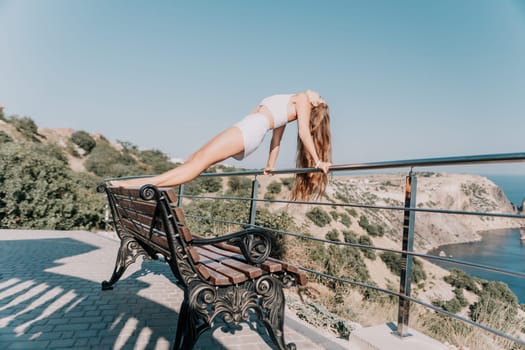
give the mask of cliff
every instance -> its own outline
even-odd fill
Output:
[[[372,224],[382,226],[384,231],[384,237],[372,237],[375,244],[399,249],[401,241],[405,184],[405,174],[369,174],[352,176],[333,176],[327,188],[326,198],[331,202],[397,208],[393,210],[386,209],[332,206],[323,208],[326,212],[335,211],[339,213],[352,212],[354,217],[350,226],[346,226],[334,220],[330,225],[321,228],[312,223],[305,214],[317,205],[293,207],[282,204],[271,204],[274,209],[286,208],[299,224],[315,236],[324,238],[326,233],[335,228],[341,230],[349,229],[360,235],[366,233],[359,221],[362,215]],[[477,175],[422,172],[417,174],[417,185],[416,204],[418,208],[424,208],[457,211],[497,213],[518,213],[498,186],[488,179]],[[414,247],[416,251],[424,252],[444,244],[473,241],[481,239],[480,233],[484,231],[506,228],[521,227],[525,224],[523,220],[508,218],[423,212],[415,212],[415,238]],[[262,188],[275,178],[261,177]],[[264,195],[263,189],[260,196]]]

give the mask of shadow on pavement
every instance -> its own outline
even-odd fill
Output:
[[[178,313],[171,309],[138,294],[151,285],[138,279],[147,274],[161,274],[174,282],[174,278],[166,263],[144,261],[142,269],[119,281],[112,291],[101,291],[100,284],[85,279],[49,272],[51,268],[62,265],[58,260],[91,252],[101,248],[69,238],[58,238],[54,239],[22,240],[0,241],[0,349],[31,349],[64,347],[78,349],[86,348],[107,349],[169,349],[175,337]],[[226,349],[206,334],[202,338],[206,338],[206,348]],[[181,300],[171,300],[178,306]],[[172,298],[167,290],[165,298]],[[116,253],[110,258],[113,264]],[[109,279],[109,274],[101,279]]]

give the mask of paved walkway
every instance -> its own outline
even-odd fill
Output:
[[[101,292],[100,282],[109,278],[113,269],[119,243],[109,235],[80,231],[40,231],[0,230],[0,350],[21,349],[170,349],[175,333],[182,292],[174,283],[174,279],[167,264],[157,261],[149,261],[133,264],[112,291]],[[254,350],[271,349],[269,341],[262,330],[263,337],[247,324],[243,324],[233,337],[231,331],[218,328],[201,336],[195,349],[248,349]],[[311,327],[288,315],[285,322],[286,342],[295,342],[299,349],[356,349],[350,343]]]

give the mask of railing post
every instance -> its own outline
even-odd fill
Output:
[[[257,197],[258,187],[259,184],[256,176],[252,181],[251,197],[249,217],[249,224],[251,225],[255,225],[256,213],[256,208],[257,200],[256,202]]]
[[[403,226],[402,250],[408,252],[413,252],[415,216],[415,211],[409,209],[415,208],[416,203],[417,180],[411,169],[409,174],[406,178],[405,197],[405,206]],[[410,296],[411,290],[411,277],[413,256],[402,252],[401,257],[401,263],[400,284],[399,293],[402,295]],[[396,334],[401,337],[405,337],[411,335],[407,332],[409,320],[410,301],[400,296],[398,308],[398,321]]]
[[[183,201],[184,184],[180,184],[179,186],[178,193],[177,205],[178,207],[182,207]]]

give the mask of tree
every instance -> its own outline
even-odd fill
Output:
[[[87,153],[90,153],[92,149],[96,146],[96,142],[87,132],[83,131],[76,131],[71,135],[71,139],[73,143],[74,143],[82,149]]]
[[[36,140],[35,137],[38,131],[38,128],[34,121],[29,117],[25,117],[11,116],[9,122],[21,133],[30,140]]]
[[[229,195],[235,195],[241,197],[246,197],[250,196],[252,186],[252,182],[249,178],[245,177],[237,176],[233,176],[228,179],[228,183],[229,189],[226,194]]]
[[[0,131],[0,144],[10,142],[14,141],[13,140],[6,132],[2,131]]]
[[[106,178],[111,177],[117,177],[133,175],[139,175],[144,174],[144,169],[140,167],[132,156],[128,154],[123,154],[116,150],[107,142],[98,142],[95,148],[91,152],[85,163],[86,169],[94,173],[95,175]]]
[[[104,198],[93,191],[97,179],[92,177],[73,174],[61,160],[47,154],[46,148],[35,146],[23,146],[13,143],[5,143],[0,149],[0,228],[49,229],[53,230],[84,229],[92,229],[97,227],[101,224],[103,216]]]
[[[175,163],[171,162],[168,156],[162,152],[158,150],[145,150],[140,152],[139,160],[146,164],[150,167],[148,173],[159,174],[169,170],[175,167]]]

